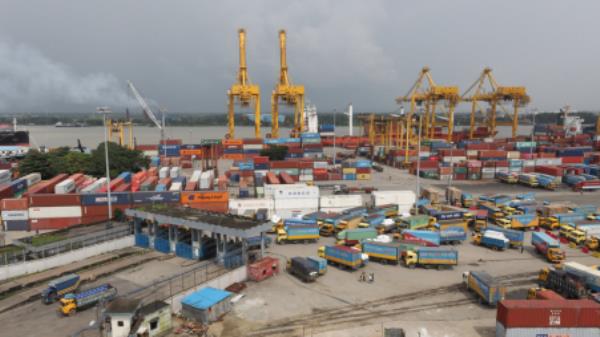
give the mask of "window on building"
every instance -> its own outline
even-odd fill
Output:
[[[118,327],[123,327],[124,325],[124,321],[118,321],[117,324]]]
[[[154,330],[158,328],[158,326],[159,318],[156,318],[154,319],[149,322],[150,324],[150,330]]]

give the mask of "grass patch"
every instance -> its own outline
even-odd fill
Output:
[[[31,245],[35,247],[37,247],[42,246],[47,244],[64,240],[67,238],[66,235],[62,234],[42,234],[44,235],[36,236],[32,237],[31,241]]]
[[[0,247],[0,254],[11,253],[15,253],[23,251],[23,248],[18,246],[12,245],[8,245],[6,246]]]

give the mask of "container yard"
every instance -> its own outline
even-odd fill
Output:
[[[600,337],[600,114],[588,80],[595,69],[587,53],[556,53],[557,42],[569,41],[568,51],[596,46],[582,31],[598,31],[593,6],[529,8],[530,4],[496,6],[493,10],[482,4],[411,4],[409,8],[380,3],[315,4],[309,1],[300,6],[267,6],[261,2],[241,6],[244,17],[221,4],[184,4],[175,12],[165,5],[112,10],[108,21],[120,34],[97,24],[98,7],[85,3],[66,11],[38,3],[46,17],[6,7],[6,41],[0,41],[0,65],[6,70],[0,88],[0,262],[0,335],[12,337],[129,337],[133,336],[278,337]],[[402,39],[401,51],[384,37],[411,30],[420,34]],[[455,22],[467,21],[482,31],[460,32]],[[555,110],[563,99],[577,99],[580,112],[568,105]],[[578,33],[556,23],[556,18],[577,24]],[[42,125],[53,127],[55,140],[47,140]],[[119,52],[101,53],[97,46],[117,46]],[[517,53],[484,47],[493,42]],[[522,19],[544,29],[532,30]],[[85,62],[72,61],[86,54]]]

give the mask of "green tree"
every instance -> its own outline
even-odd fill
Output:
[[[110,172],[111,179],[117,176],[122,172],[127,171],[136,172],[143,168],[148,166],[149,162],[147,158],[144,157],[142,151],[132,150],[120,146],[113,142],[109,142],[108,144]],[[90,165],[88,173],[97,176],[103,176],[106,170],[105,165],[105,154],[104,143],[100,143],[96,149],[92,151],[91,156]]]
[[[268,156],[270,161],[271,160],[284,160],[289,149],[285,146],[271,145],[266,149],[261,150],[260,155],[263,156]]]
[[[70,174],[86,172],[87,174],[90,170],[91,156],[92,155],[76,151],[71,151],[64,156],[61,161],[64,163],[64,171]]]
[[[53,168],[48,153],[43,153],[33,149],[29,151],[25,157],[19,162],[19,171],[22,176],[32,173],[39,172],[43,179],[48,179],[54,176],[56,173]]]

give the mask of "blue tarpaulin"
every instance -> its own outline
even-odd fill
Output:
[[[209,287],[207,287],[198,291],[187,296],[183,299],[181,303],[199,309],[207,309],[222,301],[232,295],[232,293],[227,291]]]

